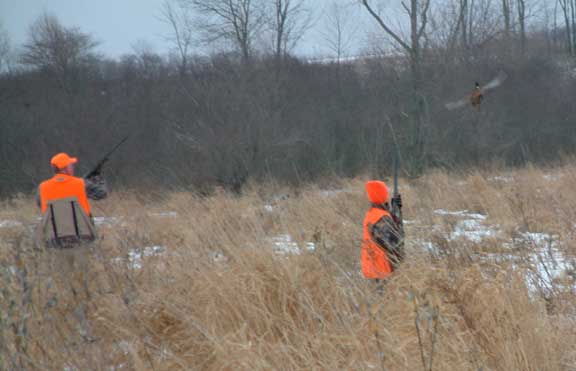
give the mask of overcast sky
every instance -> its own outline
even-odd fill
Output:
[[[78,26],[83,31],[91,34],[100,42],[99,51],[106,55],[116,57],[133,51],[133,46],[140,41],[146,41],[156,52],[165,53],[169,51],[170,46],[164,37],[170,33],[169,27],[159,19],[158,20],[164,0],[0,0],[0,20],[10,37],[13,46],[17,46],[25,42],[29,25],[44,12],[54,15],[66,26]],[[324,45],[324,37],[321,30],[325,28],[323,13],[333,1],[350,2],[350,0],[306,0],[310,8],[314,10],[316,22],[314,27],[308,31],[296,51],[298,55],[313,56],[329,56],[330,52]],[[356,39],[350,49],[352,54],[358,53],[366,38],[364,29],[372,21],[359,12],[357,6],[346,11],[349,24],[353,23],[364,32],[358,31]]]

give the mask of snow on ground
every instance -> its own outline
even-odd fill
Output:
[[[178,213],[174,211],[167,211],[165,212],[160,212],[152,213],[148,213],[148,216],[154,217],[169,218],[174,218],[178,217]]]
[[[562,173],[557,173],[555,174],[547,174],[543,175],[543,178],[548,181],[556,181],[562,178],[565,175]]]
[[[274,206],[270,204],[265,204],[264,206],[264,210],[270,213],[273,212],[274,212]]]
[[[332,189],[328,190],[323,190],[319,191],[319,194],[321,197],[328,198],[334,197],[342,194],[346,194],[353,193],[349,190],[345,189]]]
[[[97,226],[101,226],[105,225],[110,226],[121,224],[121,222],[125,219],[122,217],[113,217],[115,216],[109,217],[99,216],[93,218],[94,224]]]
[[[18,221],[12,220],[0,220],[0,228],[13,228],[22,226],[22,223]]]
[[[93,218],[94,222],[96,226],[105,225],[109,226],[118,225],[124,225],[128,218],[124,216],[98,216]],[[147,213],[147,216],[155,218],[178,218],[178,213],[174,211],[167,211],[164,212]]]
[[[551,235],[546,233],[526,232],[521,232],[518,237],[506,238],[497,226],[486,224],[487,215],[472,213],[466,210],[460,211],[450,211],[439,209],[434,211],[435,215],[454,217],[458,218],[447,239],[452,242],[461,238],[477,244],[481,243],[487,238],[495,238],[502,239],[502,247],[512,250],[520,248],[519,252],[492,254],[486,256],[498,260],[503,260],[521,263],[528,263],[532,269],[527,275],[526,280],[529,287],[533,290],[538,287],[550,288],[555,280],[574,268],[576,261],[568,259],[559,248],[559,236]],[[433,242],[423,240],[415,241],[416,246],[433,253],[439,249]]]
[[[531,288],[542,285],[547,289],[552,287],[554,280],[559,278],[572,269],[576,265],[576,261],[568,259],[559,249],[559,237],[544,233],[525,232],[521,234],[523,242],[532,247],[534,251],[530,256],[530,263],[534,270],[528,274],[528,282]]]
[[[290,254],[300,254],[302,251],[301,247],[295,242],[289,234],[282,234],[270,238],[272,243],[273,249],[276,253],[283,255]],[[308,251],[313,251],[316,247],[314,243],[310,242],[305,242],[304,249]]]
[[[127,267],[131,269],[141,269],[143,266],[143,260],[147,257],[160,256],[166,253],[167,249],[165,246],[157,245],[153,246],[148,246],[141,248],[134,248],[128,251],[127,258],[118,257],[111,260],[114,262],[126,263]]]
[[[489,178],[490,181],[493,181],[505,183],[510,183],[514,182],[514,177],[511,175],[497,175],[499,176],[494,176]]]
[[[458,221],[452,232],[450,233],[449,240],[455,240],[463,238],[475,243],[480,243],[486,238],[491,237],[495,237],[498,235],[498,231],[493,228],[493,227],[486,225],[481,222],[482,219],[463,219],[465,220]]]
[[[480,243],[484,239],[490,237],[496,237],[499,233],[499,231],[493,227],[484,223],[487,217],[485,215],[477,213],[472,213],[466,210],[460,211],[449,211],[442,209],[438,209],[433,212],[437,215],[457,217],[462,219],[457,221],[453,229],[447,239],[451,241],[461,239],[463,238],[475,243]]]
[[[434,213],[438,215],[445,216],[449,216],[464,217],[469,218],[475,220],[485,220],[486,216],[482,214],[476,213],[472,213],[467,210],[459,211],[450,211],[442,209],[436,209],[438,210],[434,210]]]

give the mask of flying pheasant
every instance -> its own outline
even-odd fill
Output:
[[[475,82],[475,87],[470,95],[459,100],[458,101],[446,103],[445,106],[448,110],[453,110],[464,106],[469,103],[473,108],[479,109],[482,102],[486,93],[487,92],[501,85],[503,81],[508,77],[504,72],[500,72],[497,77],[481,87],[478,82]]]

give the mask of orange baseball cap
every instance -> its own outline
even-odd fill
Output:
[[[59,153],[52,157],[51,162],[50,162],[52,166],[58,168],[58,169],[62,169],[68,166],[68,165],[77,163],[77,158],[71,157],[68,154],[64,153]]]

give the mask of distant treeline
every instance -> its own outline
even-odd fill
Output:
[[[561,49],[539,41],[539,34],[529,35],[528,46],[520,52],[505,41],[496,39],[481,49],[468,51],[431,46],[420,51],[418,89],[408,59],[402,55],[362,58],[345,62],[309,63],[286,54],[246,56],[236,53],[187,58],[184,63],[145,50],[113,61],[92,53],[91,38],[76,29],[63,29],[63,47],[48,54],[32,47],[46,45],[30,41],[19,56],[23,67],[0,74],[0,194],[7,195],[17,191],[31,191],[43,179],[50,176],[49,158],[61,150],[80,158],[79,167],[85,170],[127,133],[133,136],[113,157],[105,171],[114,184],[139,189],[181,188],[205,191],[216,184],[238,192],[249,179],[269,179],[295,184],[331,176],[352,176],[367,172],[376,176],[390,172],[396,137],[405,175],[414,176],[431,167],[469,167],[496,161],[509,165],[554,161],[559,155],[576,153],[576,72],[573,61]],[[489,91],[479,111],[467,106],[450,112],[444,105],[469,94],[477,80],[481,85],[495,77],[502,70],[509,76],[499,88]],[[420,121],[414,125],[415,111]]]

